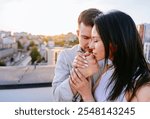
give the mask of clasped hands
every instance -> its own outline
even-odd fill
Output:
[[[78,53],[78,54],[75,58],[73,62],[73,67],[70,73],[70,85],[73,92],[75,95],[78,92],[82,97],[84,101],[93,101],[94,99],[92,93],[92,82],[90,76],[91,76],[96,73],[98,72],[99,68],[99,66],[96,60],[93,55],[94,54],[86,53]]]

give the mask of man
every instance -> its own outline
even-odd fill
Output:
[[[72,101],[73,98],[76,93],[77,95],[77,91],[70,85],[70,73],[73,67],[72,64],[74,61],[75,57],[78,53],[78,51],[82,51],[85,52],[90,49],[89,48],[88,46],[91,38],[91,31],[94,24],[94,18],[100,14],[103,13],[97,9],[91,8],[92,9],[83,10],[85,11],[81,12],[78,18],[78,26],[77,35],[79,40],[79,44],[69,49],[66,49],[61,52],[57,60],[56,66],[55,69],[55,75],[52,83],[53,93],[55,101]]]

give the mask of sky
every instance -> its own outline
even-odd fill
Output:
[[[114,9],[120,10],[128,14],[132,17],[136,24],[149,23],[150,23],[150,13],[149,15],[150,9],[150,0],[0,0],[0,30],[15,32],[25,32],[30,33],[36,35],[52,35],[65,34],[69,32],[71,32],[76,33],[77,27],[77,19],[80,12],[88,8],[97,8],[104,12]]]

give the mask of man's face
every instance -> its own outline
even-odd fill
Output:
[[[79,26],[79,30],[77,32],[78,37],[79,41],[79,44],[81,48],[85,51],[86,51],[90,48],[88,46],[91,39],[91,35],[92,27],[90,26],[86,26],[85,24],[81,23]]]

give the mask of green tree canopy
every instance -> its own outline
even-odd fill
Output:
[[[18,49],[23,49],[23,47],[21,43],[19,42],[21,41],[17,41],[18,47]]]
[[[36,46],[34,46],[31,50],[30,57],[31,55],[32,60],[31,61],[33,65],[35,62],[35,61],[38,62],[41,60],[41,56]]]

